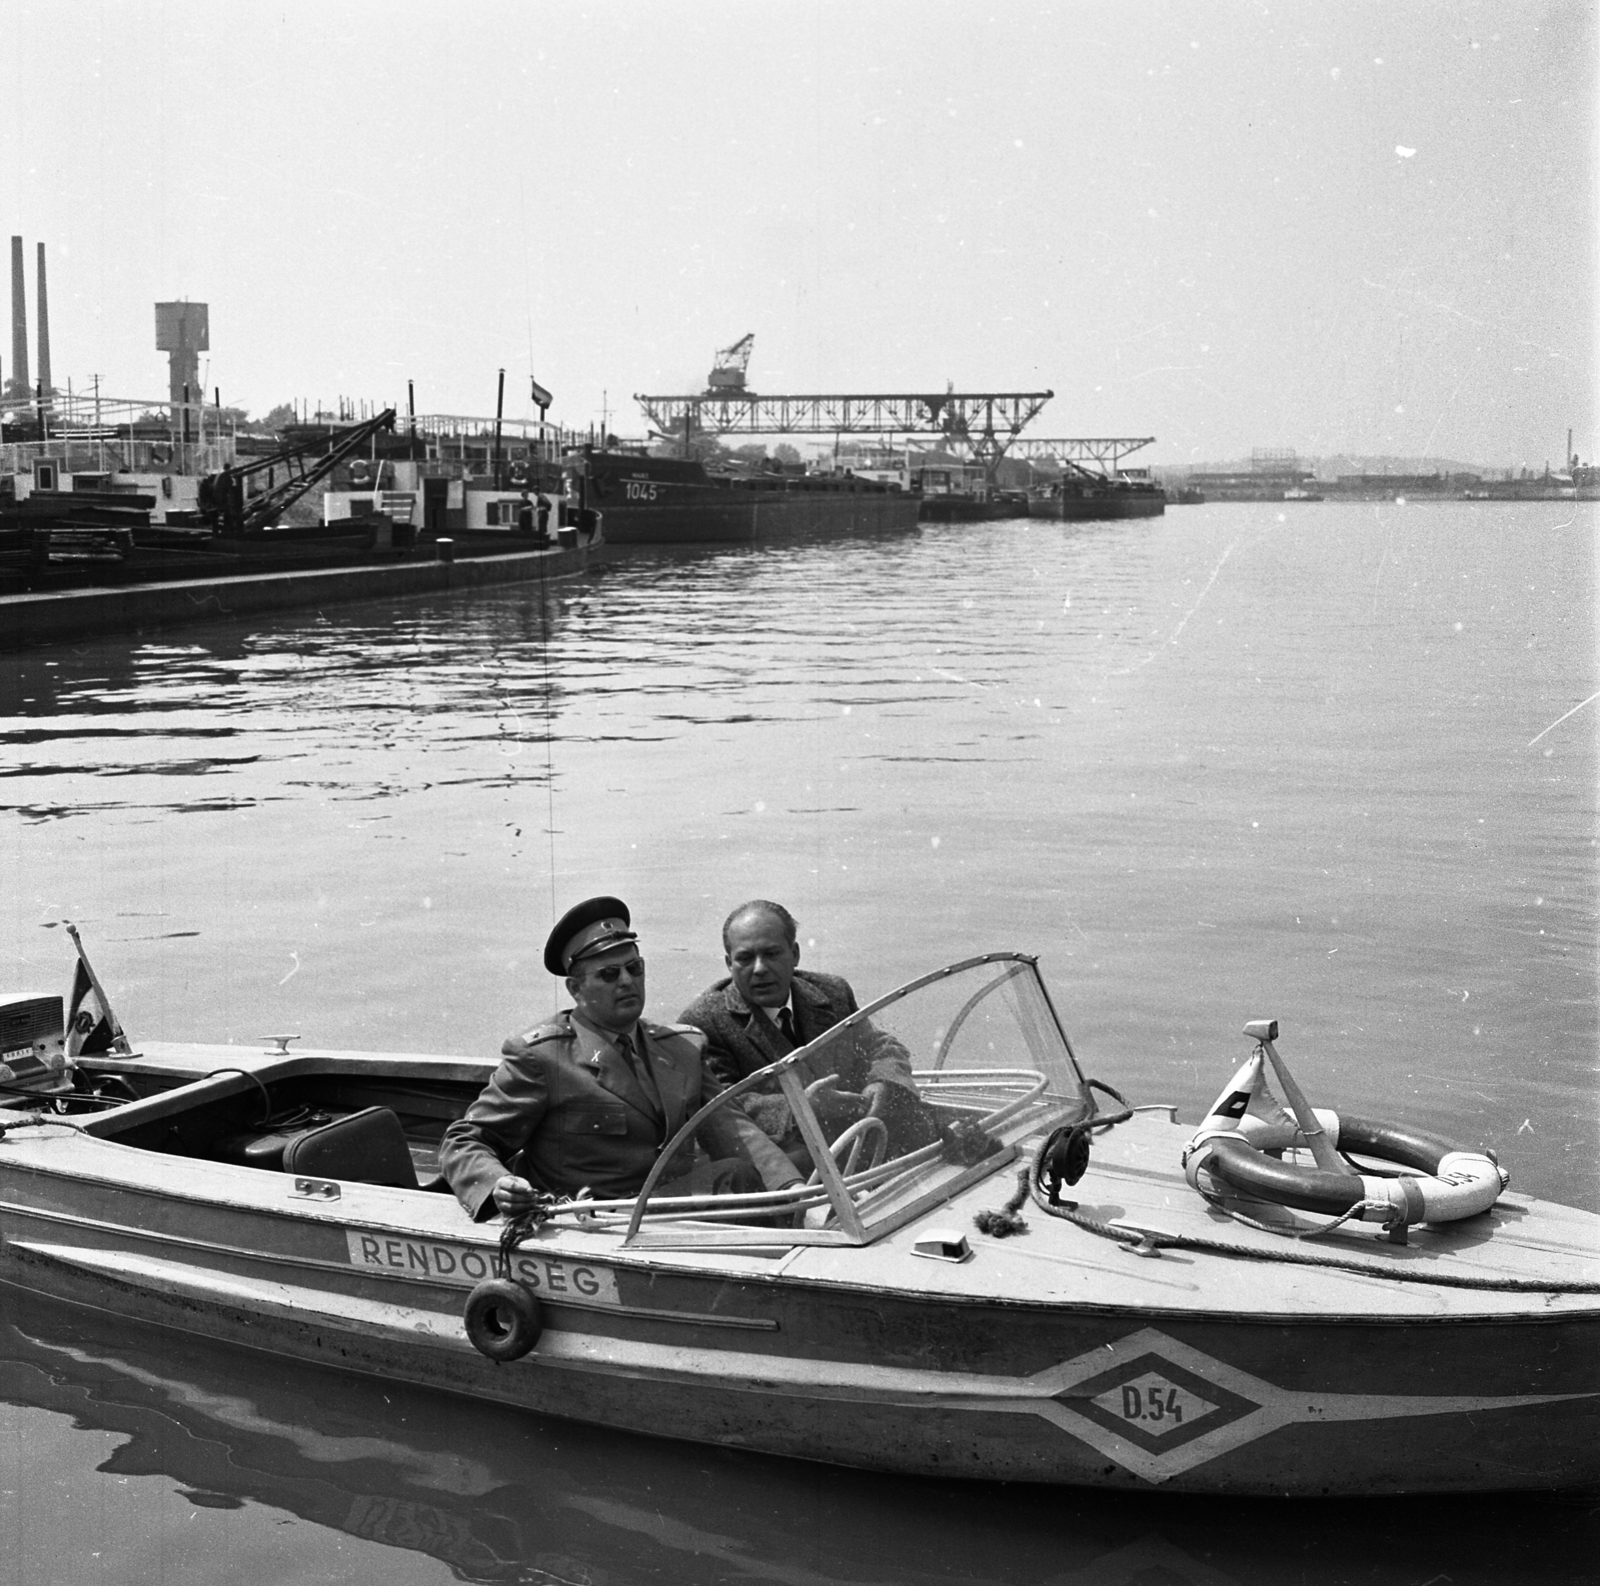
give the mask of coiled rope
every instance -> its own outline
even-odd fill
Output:
[[[1027,1222],[1020,1214],[1020,1209],[1029,1192],[1030,1181],[1037,1179],[1044,1156],[1053,1139],[1053,1134],[1041,1144],[1031,1169],[1026,1169],[1018,1175],[1018,1190],[999,1210],[984,1210],[977,1213],[974,1220],[979,1231],[997,1239],[1027,1232]],[[1117,1113],[1102,1114],[1094,1110],[1081,1127],[1093,1132],[1104,1130],[1133,1117],[1133,1110],[1121,1093],[1103,1082],[1091,1078],[1086,1082],[1089,1087],[1112,1097],[1122,1106]]]

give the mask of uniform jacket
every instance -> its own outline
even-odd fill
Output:
[[[502,1061],[488,1085],[462,1117],[446,1128],[440,1152],[440,1169],[462,1203],[479,1220],[495,1215],[492,1191],[498,1178],[511,1171],[556,1194],[569,1194],[587,1186],[599,1199],[632,1196],[641,1188],[661,1149],[698,1107],[725,1088],[703,1070],[704,1036],[696,1029],[641,1020],[638,1026],[659,1097],[649,1093],[608,1038],[569,1012],[505,1041]],[[713,1158],[736,1157],[753,1163],[770,1189],[795,1181],[794,1167],[735,1106],[708,1119],[698,1138]]]

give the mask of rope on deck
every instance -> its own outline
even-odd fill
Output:
[[[1026,1221],[1016,1214],[1027,1199],[1048,1216],[1068,1221],[1092,1234],[1115,1241],[1132,1253],[1154,1257],[1166,1249],[1179,1249],[1295,1265],[1330,1268],[1392,1281],[1480,1291],[1544,1294],[1600,1294],[1600,1280],[1551,1280],[1485,1277],[1381,1267],[1351,1258],[1289,1250],[1276,1251],[1243,1247],[1207,1237],[1119,1227],[1081,1212],[1073,1202],[1052,1204],[1040,1184],[1044,1156],[1052,1141],[1046,1138],[1028,1166],[1018,1174],[1018,1189],[999,1211],[984,1210],[974,1219],[980,1231],[999,1237],[1026,1231]],[[1133,1113],[1119,1093],[1095,1080],[1089,1083],[1123,1103],[1123,1112],[1106,1116],[1094,1115],[1089,1121],[1091,1128],[1105,1129],[1127,1120]],[[1344,1218],[1310,1233],[1328,1233]],[[1264,1224],[1254,1224],[1276,1233]]]

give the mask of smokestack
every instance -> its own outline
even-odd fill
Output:
[[[46,407],[50,407],[53,394],[50,353],[46,277],[45,245],[42,241],[37,244],[37,264],[38,376],[43,401]]]
[[[23,265],[23,240],[19,235],[11,238],[12,262],[12,371],[11,388],[14,396],[27,401],[32,395],[29,367],[24,274]]]

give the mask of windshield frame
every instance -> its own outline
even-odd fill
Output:
[[[941,1159],[944,1142],[934,1142],[847,1178],[839,1168],[796,1071],[811,1053],[841,1038],[841,1032],[868,1022],[875,1014],[944,979],[982,966],[1010,964],[1013,968],[976,988],[942,1035],[930,1071],[954,1078],[968,1071],[943,1068],[962,1026],[981,1003],[1018,977],[1030,976],[1041,997],[1075,1080],[1083,1117],[1094,1112],[1092,1093],[1033,955],[1006,952],[977,955],[915,978],[867,1004],[814,1039],[723,1090],[692,1115],[664,1146],[633,1203],[624,1243],[658,1245],[665,1233],[673,1245],[790,1244],[866,1245],[1015,1160],[1016,1145],[1006,1145],[925,1194],[876,1218],[863,1218],[862,1207],[879,1185]],[[752,1194],[705,1197],[652,1197],[672,1160],[689,1146],[706,1117],[773,1078],[790,1106],[821,1182]],[[806,1212],[825,1203],[832,1209],[833,1226],[784,1228],[716,1226],[755,1213]],[[1028,1095],[1009,1101],[982,1121],[988,1126],[1026,1107]],[[660,1230],[665,1219],[697,1221],[700,1229]],[[992,1075],[1024,1075],[1033,1070],[994,1069]]]

